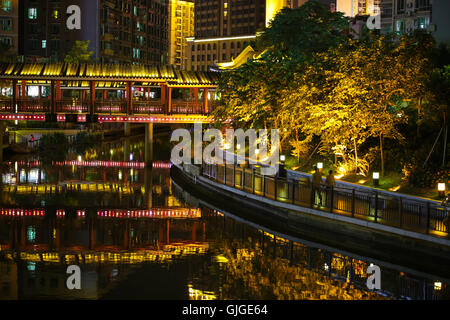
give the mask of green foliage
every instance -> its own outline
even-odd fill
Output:
[[[271,25],[256,41],[256,49],[262,53],[259,59],[250,61],[235,70],[225,72],[220,81],[221,105],[214,111],[217,118],[232,119],[234,127],[249,128],[280,128],[282,153],[296,156],[300,164],[310,163],[314,154],[331,159],[353,171],[357,170],[366,174],[374,164],[383,176],[385,168],[399,171],[410,162],[411,155],[418,154],[427,155],[447,113],[450,97],[450,53],[445,47],[437,47],[433,37],[423,31],[397,38],[392,35],[381,36],[366,30],[365,36],[356,40],[349,37],[347,20],[338,13],[331,13],[315,1],[310,1],[298,9],[284,9],[276,16]],[[435,157],[431,157],[427,166],[436,165]],[[338,148],[339,154],[333,155]]]
[[[66,56],[64,60],[64,62],[69,63],[83,63],[88,62],[90,61],[93,54],[93,51],[89,51],[88,48],[90,42],[89,40],[87,41],[76,41],[75,45],[72,48]]]

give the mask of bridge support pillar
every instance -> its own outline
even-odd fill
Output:
[[[153,177],[152,172],[153,174],[152,168],[145,168],[144,171],[144,178],[145,194],[144,198],[146,201],[147,205],[146,209],[151,210],[153,206],[153,198],[152,200],[153,192],[152,194],[153,186]]]
[[[131,123],[124,123],[124,136],[128,137],[129,136],[131,135]]]
[[[90,81],[90,99],[89,110],[89,114],[93,115],[95,113],[94,108],[95,110],[95,97],[96,97],[95,93],[96,87],[95,89],[96,84],[95,81]]]
[[[59,81],[56,81],[56,100],[59,101],[60,101],[62,96],[61,87],[61,81],[57,80]]]
[[[15,112],[17,102],[18,94],[18,89],[17,80],[13,80],[12,83],[12,102],[11,111],[14,112]]]
[[[22,80],[21,89],[22,96],[22,100],[25,100],[26,98],[26,81],[24,80]]]
[[[5,131],[5,122],[1,121],[3,122],[0,122],[0,162],[4,161],[3,160],[3,143]]]
[[[151,167],[153,159],[153,123],[147,123],[145,126],[145,162],[146,166]]]
[[[208,112],[208,88],[204,88],[203,97],[203,111],[206,115]]]
[[[168,113],[170,114],[172,110],[172,89],[170,86],[168,89]]]
[[[126,85],[126,90],[127,108],[127,114],[132,114],[133,106],[132,107],[133,101],[132,83],[133,82],[127,82]]]
[[[52,80],[51,82],[50,91],[50,113],[52,114],[56,113],[55,92],[55,81]]]
[[[166,102],[166,86],[167,85],[163,84],[161,86],[161,103],[163,107],[164,108],[165,108]]]
[[[197,88],[194,88],[194,103],[196,103],[197,105],[198,102],[199,88],[195,87]]]

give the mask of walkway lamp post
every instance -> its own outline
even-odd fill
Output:
[[[373,186],[378,187],[379,185],[379,172],[373,172]]]
[[[445,183],[438,183],[438,187],[439,197],[441,198],[445,198],[445,195],[446,187]]]

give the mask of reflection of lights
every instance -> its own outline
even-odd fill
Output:
[[[217,255],[216,257],[215,255],[215,261],[219,263],[228,263],[229,261],[225,256],[221,255]]]
[[[14,167],[15,168],[15,172],[19,171],[18,170],[18,164],[16,160]]]
[[[324,265],[324,270],[327,271],[329,270],[329,267],[326,262]]]
[[[36,267],[36,262],[30,261],[28,262],[27,263],[27,270],[32,272],[35,271]]]
[[[365,184],[368,180],[361,179],[363,180],[359,180],[358,183],[363,184]]]
[[[225,143],[224,145],[224,149],[227,150],[231,148],[231,147],[230,143]]]
[[[122,180],[122,172],[123,171],[119,170],[118,175],[118,179],[121,180]]]
[[[129,161],[133,161],[133,154],[130,153],[129,159],[131,160]]]
[[[29,226],[27,229],[27,238],[29,242],[34,242],[36,239],[36,231],[34,226]]]
[[[389,191],[394,191],[395,192],[399,190],[401,186],[399,184],[398,186],[389,188]]]
[[[434,282],[434,290],[441,290],[442,286],[442,283],[437,281],[438,282]]]
[[[80,162],[81,163],[82,162],[82,158],[80,154],[77,159],[79,163]]]
[[[114,151],[113,149],[110,149],[110,154],[113,155]]]
[[[119,209],[115,210],[101,210],[97,211],[97,216],[107,218],[201,218],[201,213],[200,209],[170,209],[140,210],[126,210]]]
[[[197,289],[192,288],[192,285],[189,284],[188,287],[189,299],[192,300],[213,300],[217,299],[216,295],[212,292],[208,291],[204,291]]]
[[[241,145],[239,144],[237,144],[237,150],[240,150],[241,149]]]

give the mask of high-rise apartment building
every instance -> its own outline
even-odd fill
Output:
[[[195,36],[188,39],[188,57],[187,68],[194,70],[207,70],[217,64],[231,61],[235,58],[246,48],[249,43],[255,39],[258,31],[262,31],[283,7],[297,8],[309,0],[195,0]],[[335,0],[318,0],[322,3],[331,8],[335,4]]]
[[[168,6],[166,0],[68,0],[21,0],[19,10],[21,23],[19,53],[27,60],[49,59],[53,61],[62,61],[67,53],[73,46],[76,40],[90,41],[89,49],[94,52],[94,56],[99,62],[108,63],[134,63],[167,64],[168,36]],[[68,16],[67,8],[72,5],[78,5],[81,10],[81,29],[69,30],[66,25]]]
[[[266,6],[266,0],[243,0],[239,1],[229,0],[195,0],[195,37],[188,39],[188,63],[187,68],[194,70],[208,70],[208,68],[219,62],[228,61],[237,56],[247,45],[251,41],[256,37],[256,32],[265,28]]]
[[[19,43],[19,0],[0,0],[0,41],[9,47],[9,53],[12,55],[17,55],[18,51]]]
[[[381,12],[381,28],[380,32],[384,34],[392,32],[398,35],[406,34],[410,34],[416,30],[423,30],[429,32],[435,37],[438,42],[450,43],[450,21],[447,16],[450,8],[450,1],[444,0],[337,0],[337,11],[343,12],[346,16],[350,17],[375,15]],[[363,25],[365,21],[359,24]]]
[[[169,64],[174,66],[178,69],[183,70],[187,69],[188,52],[186,39],[192,37],[194,34],[194,1],[178,0],[170,0],[169,5],[169,48],[168,52],[169,58]]]

